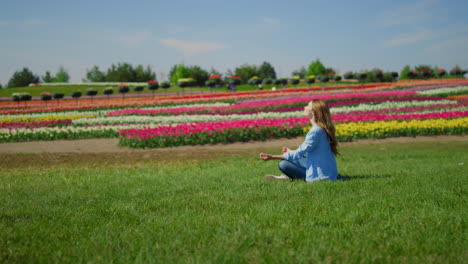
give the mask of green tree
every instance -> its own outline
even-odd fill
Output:
[[[236,68],[234,73],[235,73],[236,76],[240,77],[243,83],[245,83],[250,79],[253,77],[258,75],[257,67],[255,65],[251,65],[245,64]]]
[[[94,66],[89,70],[87,70],[86,77],[87,81],[94,82],[105,82],[106,80],[106,75],[102,72],[100,71],[98,66]]]
[[[307,76],[312,75],[319,76],[324,74],[325,72],[326,74],[326,69],[324,65],[321,63],[320,59],[317,58],[315,61],[311,62],[311,63],[308,68],[307,75]]]
[[[407,73],[412,71],[410,66],[409,65],[405,65],[400,74],[400,79],[409,79],[409,76],[408,78]]]
[[[257,76],[261,79],[268,79],[266,78],[276,79],[276,73],[274,68],[270,63],[265,61],[258,67],[257,72]]]
[[[431,78],[435,77],[434,73],[434,71],[435,73],[437,68],[434,68],[429,65],[417,65],[419,66],[415,66],[415,70],[420,74],[419,78]]]
[[[199,66],[195,65],[196,66],[192,66],[188,67],[189,73],[189,77],[194,79],[196,84],[196,86],[204,86],[209,77],[209,73],[205,70],[203,69]]]
[[[58,71],[56,75],[55,76],[52,81],[55,82],[59,82],[68,83],[70,78],[69,74],[68,73],[64,68],[63,66],[60,66]]]
[[[301,79],[306,77],[307,73],[307,71],[305,67],[303,65],[302,67],[292,72],[292,76],[299,76]]]
[[[22,87],[29,86],[29,84],[34,83],[39,83],[39,78],[38,76],[33,74],[28,68],[24,67],[21,71],[16,71],[12,76],[9,81],[7,86],[10,87]]]
[[[133,68],[133,66],[127,63],[118,63],[117,66],[113,64],[112,63],[111,67],[107,70],[106,81],[113,82],[135,82],[137,79],[136,74]]]
[[[170,79],[173,85],[176,86],[177,86],[178,80],[182,78],[189,78],[190,76],[190,72],[188,67],[183,64],[177,64],[179,65],[174,65],[170,72]]]
[[[135,69],[136,81],[139,82],[145,82],[156,79],[156,75],[153,71],[150,66],[147,66],[145,70],[142,65],[138,65]]]
[[[42,76],[42,78],[43,82],[48,83],[52,82],[53,80],[53,78],[50,72],[48,71],[47,70],[44,76]]]

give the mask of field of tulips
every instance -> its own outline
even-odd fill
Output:
[[[40,101],[30,101],[27,105],[10,102],[0,102],[0,142],[14,142],[42,140],[98,138],[119,138],[119,144],[132,147],[146,148],[258,140],[266,140],[271,138],[303,136],[310,125],[307,119],[302,116],[303,107],[312,99],[317,98],[327,100],[331,108],[332,116],[337,128],[338,141],[349,141],[357,139],[425,135],[466,134],[468,130],[468,82],[459,79],[459,82],[451,81],[444,84],[429,81],[423,86],[421,82],[396,85],[369,85],[354,89],[330,89],[325,91],[302,88],[290,88],[280,91],[257,91],[237,93],[213,93],[199,94],[192,96],[182,95],[161,96],[157,98],[140,97],[130,98],[88,100],[69,100],[45,105]]]

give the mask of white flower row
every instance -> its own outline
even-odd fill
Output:
[[[34,129],[23,128],[10,130],[8,129],[0,129],[0,140],[5,139],[19,135],[28,136],[32,136],[36,134],[48,134],[52,135],[57,134],[86,134],[93,133],[105,134],[106,132],[113,133],[118,133],[119,130],[126,129],[136,128],[136,129],[145,127],[152,128],[160,126],[160,124],[126,124],[128,125],[105,126],[78,127],[69,126],[63,127],[46,127]]]
[[[108,112],[116,111],[116,108],[111,110],[107,110],[85,111],[68,111],[50,112],[36,113],[18,114],[14,114],[0,115],[0,119],[6,117],[13,117],[23,118],[21,117],[28,118],[40,118],[46,116],[57,116],[76,115],[80,114],[81,115],[88,115],[93,117],[96,116],[106,116]],[[216,107],[227,106],[232,105],[229,103],[217,102],[219,103],[214,103],[206,104],[208,103],[200,104],[185,104],[170,106],[156,106],[142,107],[137,109],[151,110],[168,109],[184,107]],[[123,110],[127,108],[122,108]]]
[[[72,121],[73,125],[90,125],[105,124],[103,125],[112,124],[131,124],[136,123],[140,124],[177,123],[209,122],[210,121],[235,120],[260,119],[285,118],[292,117],[299,117],[303,116],[303,111],[295,111],[293,112],[265,112],[253,114],[241,115],[236,114],[228,115],[189,115],[167,116],[138,116],[140,115],[130,116],[102,117],[90,118],[76,119]],[[445,110],[438,109],[434,109],[418,112],[419,113],[430,113],[452,111],[461,111],[466,110],[463,106],[458,108],[453,108]]]
[[[427,100],[423,101],[404,101],[386,102],[375,104],[363,103],[363,104],[348,106],[342,106],[334,107],[330,108],[331,113],[345,112],[356,111],[365,111],[378,110],[389,109],[409,107],[418,107],[434,105],[439,104],[457,104],[457,101],[451,100],[439,100],[435,101],[431,100]]]
[[[43,120],[73,119],[73,123],[82,125],[103,124],[141,123],[170,123],[193,122],[201,122],[231,119],[247,119],[270,118],[283,118],[295,116],[301,116],[301,112],[284,112],[280,113],[276,112],[261,113],[246,115],[230,115],[230,117],[218,115],[161,116],[123,116],[109,117],[105,114],[110,111],[70,111],[66,112],[42,113],[15,115],[0,115],[0,122]],[[389,109],[416,106],[426,106],[438,104],[456,104],[457,102],[452,100],[429,101],[412,101],[390,102],[385,102],[377,104],[361,104],[354,106],[343,106],[331,108],[331,113],[358,111],[363,111]],[[198,104],[196,105],[186,105],[192,107],[215,106],[214,104]],[[155,107],[145,109],[160,109],[169,107]],[[224,106],[230,104],[220,103],[215,105],[218,106]]]
[[[434,89],[421,91],[417,92],[418,94],[425,95],[430,95],[432,96],[440,94],[445,94],[456,93],[467,92],[468,94],[468,86],[458,86],[456,87],[449,87]]]
[[[145,123],[180,123],[205,122],[227,120],[236,120],[259,119],[285,118],[292,117],[300,117],[303,113],[301,110],[296,112],[265,112],[253,114],[241,115],[236,114],[228,115],[188,115],[166,116],[127,116],[105,117],[100,117],[85,119],[87,118],[73,120],[73,124],[82,125],[109,124]]]

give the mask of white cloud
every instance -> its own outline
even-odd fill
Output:
[[[430,20],[433,16],[429,8],[439,1],[437,0],[421,0],[419,2],[403,6],[394,10],[390,10],[385,12],[378,18],[379,24],[386,26],[411,25],[418,22]]]
[[[400,35],[389,40],[384,43],[383,46],[385,48],[391,47],[402,46],[412,44],[423,41],[429,40],[437,37],[439,35],[438,34],[430,30],[423,29],[425,30],[420,30],[419,32],[407,34]]]
[[[139,31],[141,32],[137,32],[120,36],[119,38],[120,42],[127,46],[135,48],[138,47],[152,36],[152,33],[148,31]]]
[[[175,39],[167,38],[169,39],[161,39],[159,42],[168,47],[174,48],[180,51],[183,55],[190,56],[196,55],[198,54],[225,49],[227,47],[224,44],[212,42],[199,42],[183,41]]]

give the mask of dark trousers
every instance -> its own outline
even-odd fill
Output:
[[[278,166],[280,170],[284,174],[290,178],[296,180],[305,180],[306,178],[306,168],[299,164],[299,163],[292,161],[285,160],[281,160],[278,164]]]

